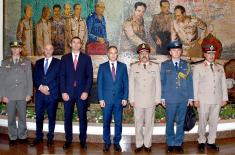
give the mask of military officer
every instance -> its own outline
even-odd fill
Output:
[[[36,25],[36,54],[41,56],[42,54],[43,56],[43,51],[44,47],[48,44],[51,44],[51,22],[49,20],[51,12],[50,8],[48,6],[44,6],[42,10],[42,14],[40,19]]]
[[[193,97],[193,86],[191,69],[189,63],[184,60],[180,59],[182,52],[182,43],[177,40],[171,42],[168,46],[170,51],[171,59],[166,61],[161,64],[161,71],[162,103],[166,108],[166,142],[168,147],[167,151],[168,153],[173,152],[174,148],[179,153],[183,153],[183,149],[182,144],[184,137],[184,129],[183,129],[186,111],[187,103],[192,105]],[[174,123],[176,120],[176,134],[174,128]]]
[[[27,59],[20,56],[21,50],[22,52],[22,43],[15,41],[17,42],[11,42],[10,44],[12,56],[8,59],[3,60],[2,62],[2,66],[4,70],[4,75],[2,76],[6,77],[3,83],[2,82],[3,88],[3,100],[7,105],[8,121],[8,125],[9,145],[11,146],[16,144],[16,141],[18,137],[20,143],[26,143],[27,141],[26,117],[26,103],[31,100],[33,84],[32,83],[32,77],[31,64],[30,60]],[[18,114],[18,127],[17,129],[16,122],[16,110]]]
[[[81,13],[82,9],[80,3],[75,3],[73,7],[74,11],[74,15],[66,20],[66,27],[65,36],[69,38],[65,38],[66,40],[66,46],[70,45],[71,41],[72,38],[77,36],[81,39],[82,43],[82,52],[85,52],[85,48],[87,40],[88,35],[86,22],[85,20],[81,18]],[[65,47],[65,53],[69,53],[70,51],[70,47]]]
[[[206,35],[207,30],[207,26],[206,23],[197,17],[195,16],[188,16],[186,15],[186,11],[184,7],[180,5],[178,5],[174,8],[174,12],[175,18],[172,23],[171,30],[171,39],[174,40],[180,39],[182,41],[183,45],[183,55],[189,57],[202,57],[202,52],[201,47],[200,45],[203,39]],[[201,30],[200,37],[198,31],[198,30],[200,29]]]
[[[30,5],[26,5],[24,9],[24,13],[25,13],[24,17],[21,19],[20,20],[17,27],[17,31],[16,36],[17,40],[23,43],[23,49],[22,54],[25,56],[29,56],[34,55],[33,37],[33,24],[32,17],[33,13],[32,6]]]
[[[207,142],[207,147],[215,150],[219,151],[219,147],[215,142],[216,136],[217,126],[219,118],[220,107],[226,105],[228,100],[228,95],[227,91],[225,74],[223,66],[220,65],[215,62],[216,44],[215,42],[206,44],[201,48],[204,52],[205,61],[203,63],[196,65],[193,71],[194,91],[194,103],[198,110],[199,118],[198,135],[199,133],[198,143],[198,147],[200,151],[204,151],[205,147],[205,143]],[[209,133],[208,137],[205,137],[207,123],[209,126]]]
[[[150,46],[147,44],[143,43],[138,46],[137,51],[139,55],[139,61],[131,65],[130,69],[129,84],[129,99],[130,103],[134,108],[135,121],[136,143],[136,147],[135,152],[140,152],[144,146],[145,152],[150,152],[152,143],[152,135],[154,123],[155,106],[160,102],[161,93],[160,74],[159,68],[158,64],[157,64],[149,60]],[[145,127],[145,130],[142,129]]]

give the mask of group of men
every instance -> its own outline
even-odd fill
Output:
[[[183,56],[192,57],[199,57],[199,58],[203,56],[202,51],[200,45],[204,37],[206,37],[207,24],[197,17],[192,15],[188,16],[186,15],[186,11],[184,7],[180,5],[175,6],[174,11],[174,17],[170,10],[170,0],[161,0],[160,3],[161,12],[154,15],[152,20],[150,30],[149,32],[153,40],[156,45],[156,53],[158,54],[169,55],[169,52],[167,48],[167,44],[169,44],[171,40],[181,40],[183,47]],[[144,2],[136,2],[134,6],[134,10],[132,15],[124,21],[122,26],[121,43],[121,51],[131,52],[136,49],[139,44],[147,42],[147,38],[145,30],[144,17],[144,13],[146,12],[147,6]],[[199,37],[198,29],[202,30],[201,31],[201,36]],[[151,50],[154,48],[150,46]]]
[[[58,3],[53,6],[53,16],[51,16],[51,9],[47,6],[43,6],[41,17],[35,26],[35,36],[34,35],[34,31],[32,17],[33,13],[32,6],[26,5],[24,9],[24,17],[19,21],[17,29],[16,37],[18,41],[23,43],[23,50],[22,55],[26,56],[35,55],[43,55],[43,51],[44,47],[48,44],[52,44],[55,49],[54,55],[62,55],[70,52],[70,43],[71,39],[75,36],[79,36],[83,43],[82,50],[84,52],[87,44],[94,42],[98,42],[104,45],[107,41],[106,28],[105,20],[103,15],[105,7],[104,2],[100,1],[95,4],[95,12],[88,16],[87,21],[81,17],[81,4],[77,3],[73,5],[73,14],[71,14],[71,8],[70,4],[66,3],[63,8],[65,12],[61,16],[61,7]],[[34,37],[36,41],[36,48],[33,43]],[[34,48],[36,52],[34,54]]]
[[[170,26],[171,15],[168,0],[160,0],[162,12],[154,16],[150,31],[158,51],[162,54],[170,54],[172,58],[160,64],[150,61],[150,54],[152,47],[143,40],[145,36],[143,16],[147,7],[144,2],[136,2],[134,13],[123,25],[121,51],[136,51],[139,57],[138,62],[131,64],[128,77],[127,65],[118,60],[118,48],[110,45],[107,51],[108,61],[99,66],[97,81],[98,99],[103,112],[103,128],[104,152],[109,151],[111,145],[110,126],[113,114],[114,118],[115,130],[113,141],[115,151],[122,152],[120,144],[122,129],[122,116],[123,108],[129,103],[134,108],[136,143],[135,152],[139,152],[143,149],[147,152],[151,152],[155,111],[156,105],[161,104],[166,108],[166,133],[167,153],[175,150],[180,153],[184,152],[182,144],[184,139],[184,122],[187,106],[196,106],[199,114],[198,141],[198,148],[203,152],[206,146],[219,151],[219,147],[215,143],[220,107],[226,105],[228,98],[224,71],[223,67],[215,63],[215,57],[216,47],[213,43],[207,44],[195,50],[203,36],[199,39],[197,33],[197,26],[206,32],[206,25],[199,18],[186,16],[184,7],[176,6],[174,10],[176,18]],[[18,139],[20,143],[28,143],[26,123],[26,103],[31,100],[33,86],[35,87],[36,137],[29,145],[34,146],[43,142],[43,123],[45,110],[47,111],[49,122],[49,131],[47,135],[47,147],[53,146],[53,142],[58,99],[61,95],[64,102],[64,114],[65,142],[62,148],[67,149],[72,145],[73,138],[72,121],[75,103],[78,110],[81,149],[86,149],[87,127],[87,111],[88,105],[87,100],[93,81],[93,70],[91,58],[83,52],[86,43],[83,39],[87,37],[86,22],[80,18],[81,7],[79,4],[74,4],[74,17],[66,17],[66,21],[70,23],[67,30],[71,31],[67,40],[67,53],[60,60],[52,56],[53,52],[66,51],[66,45],[61,48],[55,43],[50,41],[50,37],[60,39],[66,39],[66,37],[57,37],[52,35],[61,33],[56,31],[51,34],[49,25],[53,26],[53,22],[48,22],[50,15],[50,8],[44,6],[41,21],[36,25],[37,35],[37,42],[43,42],[37,45],[38,53],[45,56],[37,61],[32,72],[30,61],[20,55],[28,52],[26,45],[31,47],[32,43],[25,43],[23,39],[31,39],[26,34],[31,34],[32,21],[25,17],[18,27],[18,36],[24,44],[16,41],[10,44],[12,54],[11,58],[2,61],[0,81],[4,81],[0,90],[3,102],[7,103],[9,145],[16,145]],[[95,22],[100,22],[94,27],[88,28],[88,39],[102,43],[107,41],[103,15],[104,3],[96,3],[96,13],[90,16],[87,20],[90,26]],[[205,61],[195,66],[193,70],[188,62],[182,59],[180,55],[199,57],[203,56],[200,50],[204,52]],[[50,18],[58,25],[63,25],[59,17],[60,6],[56,4],[53,8],[55,17]],[[27,6],[24,13],[28,18],[32,13],[32,8]],[[210,128],[209,137],[205,137],[207,122]],[[24,29],[24,25],[28,27],[24,34],[20,33]],[[16,123],[16,110],[18,115],[18,129]],[[174,131],[174,123],[176,123],[176,131]],[[46,33],[49,38],[45,39]],[[94,32],[99,36],[93,35]]]
[[[152,134],[154,125],[155,107],[159,104],[166,108],[166,135],[167,151],[172,152],[175,150],[180,153],[184,151],[182,146],[184,138],[184,122],[187,106],[193,106],[193,101],[198,110],[199,115],[198,140],[198,146],[201,151],[204,151],[206,143],[209,148],[220,150],[215,141],[220,108],[226,104],[228,99],[225,75],[223,67],[215,63],[215,53],[216,49],[213,43],[205,45],[202,49],[204,52],[205,61],[200,64],[196,65],[192,71],[190,64],[181,58],[182,52],[182,44],[179,40],[170,42],[168,47],[171,58],[160,64],[150,61],[150,46],[144,43],[140,44],[137,49],[139,60],[135,63],[131,64],[129,78],[126,65],[118,60],[118,50],[116,46],[110,46],[107,53],[108,61],[100,65],[98,72],[97,82],[99,103],[103,111],[103,128],[104,152],[109,151],[111,145],[110,132],[110,126],[113,113],[114,115],[115,132],[113,141],[115,150],[119,152],[122,151],[120,144],[122,129],[122,113],[129,100],[130,104],[134,109],[136,142],[136,147],[135,152],[140,152],[143,148],[147,152],[151,152],[152,140]],[[79,136],[81,148],[86,149],[87,127],[87,109],[88,105],[87,100],[92,84],[93,72],[91,57],[81,52],[82,42],[79,37],[73,37],[70,44],[71,48],[71,52],[63,56],[60,60],[52,56],[54,48],[51,44],[47,44],[43,50],[44,58],[37,61],[32,74],[30,61],[19,54],[22,52],[22,44],[18,42],[14,42],[10,43],[12,57],[2,61],[1,72],[1,81],[4,81],[1,87],[0,95],[3,101],[7,104],[9,144],[15,146],[17,138],[20,143],[28,143],[27,137],[26,120],[26,103],[31,100],[33,84],[36,89],[35,98],[36,124],[36,137],[29,145],[34,146],[43,142],[43,123],[45,110],[47,111],[49,122],[49,131],[47,135],[47,144],[50,148],[53,144],[56,114],[58,103],[58,97],[61,95],[64,102],[64,112],[65,142],[62,148],[66,149],[70,147],[73,139],[72,124],[72,119],[75,103],[78,109],[79,124],[80,132]],[[207,123],[209,123],[210,132],[207,138],[205,136]],[[16,110],[18,114],[18,129],[16,125]],[[174,123],[176,123],[176,133],[174,130]]]

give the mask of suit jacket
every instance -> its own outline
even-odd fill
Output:
[[[178,72],[176,69],[172,61],[173,60],[167,60],[161,64],[161,77],[162,95],[161,99],[165,99],[166,103],[181,103],[188,102],[189,99],[193,99],[193,88],[192,73],[191,68],[187,61],[181,59],[179,63]],[[188,70],[189,72],[186,78],[179,78],[178,75],[180,72],[184,74],[187,74]]]
[[[87,55],[81,52],[80,52],[79,56],[76,70],[74,70],[73,60],[72,55],[72,53],[69,53],[63,56],[62,56],[61,60],[60,79],[60,87],[61,93],[68,93],[70,97],[72,95],[76,96],[80,96],[82,92],[87,92],[88,94],[90,90],[92,85],[93,77],[93,71],[92,62],[90,56]],[[74,83],[76,83],[76,87],[77,91],[74,91]]]
[[[205,62],[195,66],[193,71],[194,91],[194,99],[195,101],[199,101],[204,104],[221,104],[222,101],[228,101],[228,96],[226,83],[226,79],[224,70],[223,66],[222,66],[218,64],[214,64],[214,71],[213,73],[209,65]]]
[[[135,107],[146,108],[154,107],[157,103],[160,103],[161,91],[160,77],[160,73],[158,64],[151,62],[146,67],[146,69],[144,69],[143,64],[139,63],[132,64],[130,68],[129,83],[129,99],[130,103],[135,103],[134,105]]]
[[[33,87],[32,76],[31,64],[30,60],[29,60],[25,58],[20,58],[18,63],[16,64],[15,65],[12,58],[1,61],[3,62],[2,63],[2,66],[4,70],[4,75],[2,76],[6,77],[4,81],[3,83],[2,81],[3,89],[3,95],[4,97],[8,97],[9,100],[25,100],[26,98],[26,96],[32,96],[32,91]]]
[[[35,68],[33,74],[33,79],[34,85],[36,89],[36,93],[39,95],[44,95],[38,90],[41,84],[42,85],[47,85],[49,88],[50,95],[48,96],[51,97],[53,99],[57,99],[59,94],[59,76],[58,76],[60,72],[60,60],[56,58],[52,58],[52,60],[50,64],[46,74],[44,74],[44,59],[46,58],[43,58],[36,61]]]
[[[127,100],[128,98],[128,77],[127,68],[125,64],[118,61],[117,64],[116,70],[116,74],[115,81],[112,79],[112,75],[110,67],[109,61],[100,65],[99,67],[97,80],[98,96],[99,101],[102,100],[104,100],[106,104],[112,103],[113,102],[115,103],[121,100]]]

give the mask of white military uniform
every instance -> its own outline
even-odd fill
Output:
[[[224,71],[223,66],[214,63],[211,70],[211,68],[210,64],[208,61],[204,61],[204,62],[195,66],[193,72],[194,94],[194,100],[200,102],[200,106],[198,109],[199,116],[199,120],[198,135],[199,133],[198,143],[205,143],[206,141],[210,144],[214,144],[215,143],[217,127],[221,105],[223,101],[228,101],[228,96],[226,84],[226,80]],[[209,125],[209,134],[207,138],[207,140],[205,136],[207,122]]]

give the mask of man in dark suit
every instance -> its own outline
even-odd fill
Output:
[[[121,152],[122,150],[119,144],[120,140],[121,140],[122,126],[122,118],[123,106],[126,106],[128,97],[128,79],[127,68],[125,64],[118,61],[117,60],[118,56],[118,52],[117,47],[113,46],[108,47],[108,52],[107,54],[109,59],[110,60],[100,65],[98,72],[97,82],[98,92],[98,97],[101,108],[103,108],[103,139],[105,143],[104,146],[103,151],[105,152],[109,151],[110,145],[111,145],[110,134],[110,125],[112,118],[112,113],[114,113],[115,131],[114,140],[113,138],[115,152],[116,151]]]
[[[170,153],[174,151],[174,147],[179,154],[184,152],[182,145],[184,138],[184,123],[187,105],[192,105],[193,97],[193,91],[192,72],[189,63],[186,61],[181,59],[182,49],[182,43],[177,40],[172,42],[167,46],[170,50],[171,59],[166,61],[161,64],[161,68],[160,75],[161,73],[162,103],[165,108],[166,106],[166,142],[168,147],[166,152]],[[174,122],[176,122],[176,133],[174,130]]]
[[[79,124],[80,131],[80,135],[79,135],[81,147],[86,150],[87,124],[87,106],[88,108],[87,99],[88,95],[92,85],[93,74],[93,70],[91,58],[87,55],[81,52],[80,50],[82,46],[82,40],[78,37],[73,37],[70,44],[72,52],[65,55],[61,58],[60,87],[62,95],[64,102],[64,117],[65,135],[66,141],[63,147],[66,150],[72,143],[73,136],[72,135],[72,120],[75,101],[78,110],[78,114],[80,125]]]
[[[35,100],[36,122],[36,137],[32,143],[31,142],[31,146],[35,146],[43,141],[43,127],[44,113],[46,109],[47,111],[49,122],[49,131],[47,135],[48,141],[47,140],[47,145],[48,147],[52,145],[53,143],[54,132],[56,117],[56,112],[58,104],[59,90],[59,75],[58,77],[60,70],[60,60],[56,58],[52,57],[52,56],[54,49],[52,45],[51,44],[47,44],[44,48],[44,55],[45,57],[36,61],[35,70],[34,68],[33,77],[34,85],[36,89]]]

